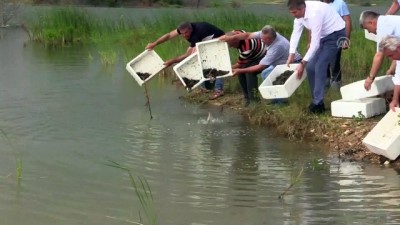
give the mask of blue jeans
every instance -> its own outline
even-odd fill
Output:
[[[219,78],[215,80],[214,89],[216,91],[221,91],[222,93],[223,89],[223,84],[224,82],[222,78]],[[206,88],[206,89],[211,90],[213,85],[210,81],[206,81],[201,84],[201,87]]]
[[[310,60],[306,67],[307,74],[312,96],[312,104],[317,105],[323,103],[325,92],[325,85],[327,78],[327,72],[329,64],[334,60],[337,54],[341,47],[337,45],[339,39],[345,38],[345,29],[334,32],[320,40],[320,46],[314,55]]]

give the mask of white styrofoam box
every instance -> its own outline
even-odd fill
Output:
[[[377,154],[382,155],[392,160],[396,159],[400,154],[400,127],[399,123],[400,117],[400,108],[395,108],[395,113],[391,109],[367,135],[362,141],[365,146],[371,151]]]
[[[215,69],[223,71],[227,71],[229,73],[217,77],[221,78],[231,76],[232,76],[232,69],[229,51],[227,43],[218,39],[214,39],[210,40],[196,43],[196,47],[198,54],[199,61],[201,66],[202,70],[207,69]],[[210,78],[205,78],[208,80]]]
[[[385,76],[380,76],[375,78],[374,82],[372,83],[371,88],[369,91],[365,90],[364,86],[365,80],[363,80],[357,81],[341,87],[340,90],[342,98],[342,99],[347,100],[352,100],[371,97],[386,93],[387,91],[391,91],[394,89],[394,85],[392,80],[392,76],[388,75],[383,75]]]
[[[374,41],[376,42],[377,36],[376,38],[376,34],[370,33],[365,29],[364,28],[365,34],[365,38],[369,40]]]
[[[164,63],[164,62],[158,54],[153,50],[146,50],[126,64],[126,70],[130,73],[140,86],[141,86],[148,81],[153,77],[159,72],[165,68]],[[144,80],[143,80],[139,77],[137,73],[149,73],[150,75],[149,77]]]
[[[385,99],[381,98],[363,98],[365,99],[351,100],[338,100],[331,102],[331,112],[333,117],[339,117],[352,118],[353,116],[357,117],[362,115],[366,118],[368,118],[385,113],[386,109]]]
[[[304,80],[307,76],[306,70],[304,70],[301,80],[297,79],[297,75],[296,68],[298,64],[290,64],[289,67],[285,64],[286,65],[277,65],[259,87],[259,91],[264,99],[289,98]],[[273,83],[279,75],[288,70],[296,71],[286,80],[285,84],[281,85],[273,85]]]
[[[203,76],[203,75],[200,63],[198,60],[198,56],[196,52],[195,54],[192,54],[174,66],[173,69],[180,80],[187,89],[189,91],[199,86],[200,84],[206,80]],[[198,80],[198,82],[190,88],[188,88],[186,82],[184,81],[184,77],[185,78],[192,80]]]

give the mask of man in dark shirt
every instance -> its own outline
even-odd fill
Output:
[[[187,40],[190,44],[187,50],[184,54],[168,60],[163,64],[167,67],[170,66],[181,61],[196,51],[195,47],[197,42],[205,41],[210,39],[217,38],[225,34],[223,31],[215,26],[206,22],[195,22],[193,23],[185,22],[181,24],[175,29],[168,33],[162,36],[155,41],[147,45],[145,48],[151,50],[156,46],[165,42],[180,35]],[[216,79],[215,84],[215,90],[214,94],[209,99],[215,99],[223,95],[223,79]],[[212,85],[205,85],[209,87]]]

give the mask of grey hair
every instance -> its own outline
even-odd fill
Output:
[[[363,25],[368,22],[376,19],[380,16],[380,14],[375,12],[366,10],[367,11],[363,11],[360,15],[359,22],[361,28],[364,28]]]
[[[379,44],[379,51],[382,52],[386,49],[390,50],[391,51],[395,51],[400,45],[400,36],[388,35],[381,40]]]
[[[277,35],[275,30],[272,26],[268,25],[267,25],[263,27],[261,31],[263,33],[261,34],[268,35],[270,37],[275,39]]]

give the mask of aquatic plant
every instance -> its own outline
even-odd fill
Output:
[[[151,225],[156,225],[158,224],[157,220],[157,216],[154,207],[154,201],[152,193],[150,186],[145,178],[145,177],[133,174],[130,169],[114,161],[110,160],[108,166],[109,166],[120,169],[127,172],[128,173],[132,188],[134,189],[135,193],[138,198],[147,219],[148,224]],[[139,211],[139,215],[140,217],[140,213]]]

